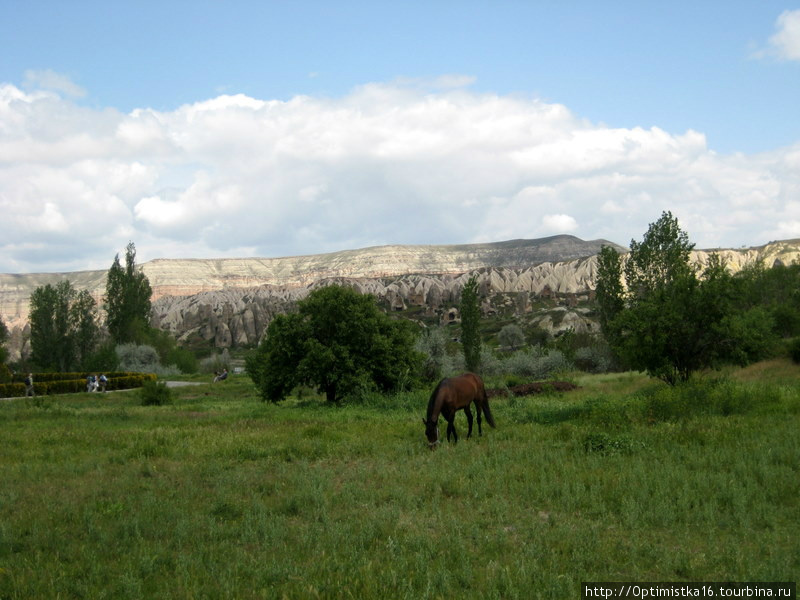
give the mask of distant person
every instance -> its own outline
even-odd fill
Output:
[[[228,373],[227,369],[223,369],[223,371],[219,374],[215,376],[214,381],[214,382],[223,381],[228,378]]]
[[[99,377],[98,382],[98,387],[99,391],[105,393],[107,387],[108,381],[107,377],[103,374],[102,373]]]
[[[32,373],[29,373],[27,377],[26,377],[24,381],[26,388],[26,397],[31,396],[35,396],[34,384],[33,380]]]
[[[96,391],[97,387],[97,381],[95,375],[90,374],[87,378],[87,392],[92,392]]]

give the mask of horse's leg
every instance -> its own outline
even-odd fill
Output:
[[[451,434],[452,433],[454,439],[453,442],[457,444],[458,438],[454,423],[455,421],[455,411],[449,411],[445,416],[448,422],[447,433],[447,439],[449,443]]]
[[[481,404],[477,401],[476,402],[476,406],[477,420],[479,436],[482,436],[481,424],[482,422],[481,415],[483,408]]]
[[[469,405],[468,405],[463,409],[467,417],[468,423],[468,434],[467,436],[468,440],[471,436],[473,427],[473,417],[472,412]],[[480,419],[480,412],[479,417]]]

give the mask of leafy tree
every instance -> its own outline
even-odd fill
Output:
[[[596,290],[596,294],[598,309],[598,319],[607,340],[610,344],[616,342],[618,333],[613,325],[616,318],[624,308],[624,293],[622,281],[622,270],[620,254],[613,248],[608,246],[603,246],[598,256],[598,270]]]
[[[302,384],[314,386],[325,393],[327,401],[335,403],[363,388],[389,391],[399,388],[412,372],[416,372],[420,358],[414,347],[415,331],[409,322],[392,319],[380,311],[371,296],[362,295],[352,289],[338,286],[330,286],[315,290],[298,305],[298,312],[277,316],[269,325],[266,336],[256,351],[246,359],[247,369],[264,399],[276,402],[286,397],[295,386]]]
[[[654,291],[662,289],[672,283],[689,278],[695,273],[689,262],[690,254],[695,245],[688,242],[688,235],[680,229],[677,219],[670,212],[665,211],[657,222],[650,225],[641,243],[631,240],[629,256],[624,268],[627,286],[635,299],[648,298]]]
[[[108,330],[113,340],[119,344],[143,341],[149,328],[152,289],[147,278],[135,262],[136,250],[132,241],[126,246],[125,267],[123,267],[117,254],[107,276],[105,303]]]
[[[651,224],[641,243],[631,241],[631,249],[623,268],[620,257],[613,249],[603,248],[598,265],[597,297],[601,323],[608,343],[627,365],[635,369],[644,370],[672,385],[687,380],[694,371],[723,362],[746,363],[760,357],[770,343],[769,320],[762,314],[742,311],[735,303],[736,292],[731,278],[718,256],[712,258],[701,279],[690,264],[690,253],[693,247],[671,213],[665,211],[656,223]],[[622,286],[620,274],[624,274],[626,290]]]
[[[472,275],[462,290],[460,307],[461,319],[461,338],[467,371],[478,372],[480,367],[481,340],[480,335],[480,310],[478,292],[478,283],[476,275]]]
[[[87,371],[114,372],[113,371],[119,370],[119,360],[114,343],[110,339],[106,339],[103,343],[98,346],[83,362],[83,369]]]
[[[734,276],[737,304],[744,310],[761,307],[770,313],[775,334],[784,338],[800,335],[800,264],[784,265],[779,263],[768,269],[761,262],[746,267]]]
[[[82,290],[76,294],[72,307],[74,327],[75,349],[79,358],[82,365],[96,348],[100,338],[96,303],[88,291]]]
[[[139,336],[142,344],[152,346],[158,353],[160,364],[170,366],[174,366],[184,373],[196,373],[198,370],[198,362],[194,353],[187,349],[180,347],[174,336],[167,331],[149,327]]]
[[[517,325],[512,323],[502,327],[497,336],[499,342],[502,346],[509,347],[513,350],[515,350],[525,344],[525,335],[522,329]]]
[[[93,352],[99,338],[95,301],[86,291],[79,292],[73,288],[69,281],[65,280],[53,286],[48,284],[35,290],[30,299],[30,313],[32,361],[43,368],[64,371],[75,370]]]

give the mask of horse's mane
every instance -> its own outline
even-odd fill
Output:
[[[433,391],[430,398],[428,403],[426,415],[426,419],[429,420],[432,418],[436,402],[436,399],[439,391],[447,380],[446,378],[441,380]]]

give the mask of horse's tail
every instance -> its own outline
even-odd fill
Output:
[[[489,406],[488,397],[485,387],[482,380],[480,380],[480,390],[482,397],[482,407],[484,416],[491,427],[495,428],[496,427],[494,419]]]
[[[490,426],[494,428],[496,427],[495,422],[490,409],[487,396],[484,391],[483,413],[486,419]]]

